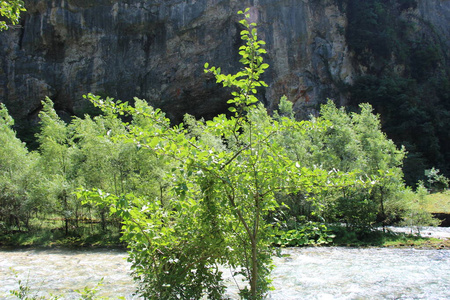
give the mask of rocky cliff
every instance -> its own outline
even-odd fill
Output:
[[[241,43],[238,10],[250,7],[252,17],[260,26],[260,35],[267,43],[267,61],[271,67],[264,76],[270,87],[262,93],[261,99],[271,111],[282,94],[288,95],[300,117],[313,112],[328,96],[342,103],[346,103],[347,93],[342,87],[353,82],[354,77],[364,71],[356,62],[346,42],[347,19],[344,0],[185,0],[25,0],[27,11],[22,17],[21,27],[0,33],[0,101],[5,103],[16,119],[35,120],[40,109],[40,101],[47,95],[54,101],[56,108],[63,117],[88,111],[88,104],[81,96],[89,92],[129,101],[135,96],[149,101],[152,105],[162,108],[175,121],[180,120],[185,112],[207,118],[225,110],[229,92],[218,86],[215,81],[203,73],[204,62],[223,67],[223,72],[236,72],[239,68],[237,49]],[[450,0],[420,0],[416,8],[408,10],[408,14],[425,21],[438,31],[444,42],[448,44],[450,35]]]

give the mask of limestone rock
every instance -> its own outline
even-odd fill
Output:
[[[263,92],[260,100],[272,111],[284,93],[292,103],[300,118],[316,111],[318,104],[331,97],[344,105],[347,95],[338,87],[351,83],[356,73],[345,39],[346,16],[335,0],[247,0],[243,1],[227,0],[29,0],[24,2],[28,11],[23,15],[20,29],[12,29],[0,33],[0,101],[6,104],[15,119],[36,119],[42,98],[49,96],[55,103],[55,107],[60,113],[68,115],[81,114],[89,108],[82,95],[90,92],[123,100],[131,100],[135,97],[146,99],[151,104],[164,110],[176,123],[186,113],[209,118],[226,110],[229,91],[216,84],[214,79],[203,73],[204,62],[221,67],[224,72],[233,73],[239,69],[240,26],[237,11],[250,6],[253,19],[260,25],[260,35],[267,43],[268,54],[266,60],[271,66],[264,77],[270,87]],[[450,1],[434,0],[421,0],[418,13],[423,18],[432,18],[439,29],[450,35],[448,23]]]

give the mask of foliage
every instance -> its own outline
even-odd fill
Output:
[[[446,165],[443,155],[446,151],[447,130],[443,127],[443,122],[447,122],[448,118],[446,108],[438,106],[431,106],[420,99],[420,92],[415,80],[394,76],[379,77],[368,75],[358,79],[352,88],[353,99],[362,99],[372,104],[374,108],[382,117],[383,129],[390,138],[396,141],[396,144],[404,145],[409,154],[405,160],[404,170],[406,183],[413,186],[419,179],[424,179],[424,170],[433,166]]]
[[[279,200],[289,205],[288,216],[276,216],[285,220],[303,215],[310,219],[329,222],[343,222],[356,227],[371,227],[378,221],[385,223],[391,221],[402,207],[397,192],[403,189],[403,174],[401,170],[402,163],[405,153],[403,149],[398,150],[396,146],[381,130],[380,118],[373,114],[372,107],[368,104],[361,104],[359,113],[349,113],[343,108],[338,108],[330,101],[321,107],[320,116],[313,118],[311,123],[315,126],[304,132],[298,130],[284,136],[279,134],[281,139],[280,143],[286,148],[291,158],[311,167],[318,166],[330,172],[338,170],[342,172],[353,172],[369,184],[363,184],[348,185],[338,190],[333,190],[318,196],[319,200],[307,210],[307,195],[281,196]],[[325,123],[327,126],[318,126]]]
[[[434,71],[438,68],[442,60],[442,54],[439,48],[435,44],[430,41],[423,40],[419,42],[412,48],[411,53],[411,73],[412,77],[420,82],[426,81],[428,76],[433,75]]]
[[[423,226],[435,226],[439,225],[440,221],[434,218],[432,214],[426,210],[426,197],[428,194],[427,190],[423,183],[424,182],[419,182],[416,192],[412,192],[411,190],[406,190],[405,193],[406,193],[405,198],[409,200],[406,213],[404,219],[403,224],[412,228],[416,228],[418,234],[420,234],[420,231]]]
[[[392,53],[401,61],[406,60],[409,46],[404,38],[412,25],[401,17],[401,14],[408,9],[413,9],[417,7],[417,0],[399,0],[391,1],[377,0],[369,1],[345,0],[347,4],[346,9],[348,24],[346,31],[346,40],[350,49],[357,55],[358,61],[370,69],[378,71],[391,60]]]
[[[13,25],[14,25],[18,24],[21,11],[27,11],[24,7],[24,2],[21,0],[3,0],[1,1],[0,2],[0,15],[7,20]],[[0,31],[9,29],[9,26],[5,20],[0,20]]]
[[[87,286],[80,290],[76,289],[75,292],[80,295],[80,300],[96,300],[107,299],[102,297],[97,296],[97,293],[100,291],[98,290],[103,284],[103,278],[98,282],[97,282],[96,286],[92,288],[87,287]]]
[[[334,237],[330,230],[326,226],[326,225],[315,222],[308,222],[304,224],[299,224],[295,229],[285,230],[278,230],[274,235],[273,240],[273,244],[277,246],[286,247],[302,246],[311,245],[322,245],[331,243]]]
[[[427,178],[427,185],[430,190],[432,193],[441,192],[449,188],[449,182],[450,180],[440,173],[440,171],[441,170],[433,168],[429,170],[425,170],[425,174]]]
[[[62,220],[65,235],[81,242],[86,239],[86,226],[80,226],[80,222],[91,222],[88,231],[93,235],[97,234],[96,225],[98,219],[105,236],[109,236],[106,231],[111,230],[110,223],[116,223],[116,232],[119,228],[120,220],[108,218],[107,208],[84,205],[72,194],[81,184],[87,188],[98,187],[108,192],[125,193],[132,191],[137,195],[156,196],[164,198],[167,183],[163,177],[164,172],[160,169],[164,164],[164,160],[158,160],[153,152],[128,143],[116,142],[115,137],[126,131],[126,125],[117,118],[107,114],[93,118],[87,116],[83,119],[75,117],[69,125],[61,120],[54,109],[51,100],[47,98],[43,103],[43,108],[40,114],[41,124],[37,137],[39,144],[39,151],[29,152],[12,129],[13,121],[4,107],[0,108],[0,140],[3,146],[0,150],[0,199],[2,205],[0,209],[0,229],[6,234],[12,230],[33,230],[40,231],[43,223],[52,221],[45,218]],[[39,218],[42,222],[34,222],[32,228],[29,221],[31,217]],[[53,229],[59,232],[58,227]]]
[[[106,114],[92,118],[86,115],[84,119],[76,118],[71,122],[70,127],[73,131],[73,137],[80,150],[77,158],[79,166],[77,174],[81,181],[83,186],[90,188],[96,187],[108,192],[112,192],[116,194],[123,194],[132,190],[141,193],[147,193],[153,190],[148,185],[153,185],[155,180],[161,180],[156,170],[158,163],[150,152],[128,143],[122,143],[115,138],[126,132],[126,124],[122,124],[121,120],[110,114]],[[144,188],[141,183],[146,183]],[[158,185],[157,189],[159,192],[160,188]]]
[[[112,212],[120,214],[124,221],[124,227],[123,240],[127,240],[130,250],[130,260],[134,269],[133,276],[139,284],[138,292],[141,296],[152,299],[158,297],[166,299],[189,298],[198,298],[202,296],[203,290],[207,290],[210,298],[217,299],[219,291],[223,291],[223,287],[218,281],[219,272],[216,268],[212,270],[214,259],[207,257],[210,239],[202,239],[198,234],[198,223],[194,222],[198,206],[192,205],[182,212],[162,210],[158,202],[144,201],[130,194],[120,198],[114,195],[97,192],[86,194],[82,194],[99,203],[104,202],[110,203]],[[174,224],[170,227],[166,224]]]
[[[43,108],[39,115],[41,119],[39,132],[37,136],[39,144],[39,153],[36,166],[34,170],[37,174],[31,178],[39,178],[39,182],[34,183],[26,189],[36,210],[42,214],[56,216],[62,219],[66,236],[72,235],[78,238],[85,235],[79,223],[88,218],[93,222],[99,219],[102,230],[106,232],[109,223],[116,223],[116,228],[119,228],[120,220],[108,218],[107,208],[103,207],[94,208],[88,205],[83,205],[73,194],[78,187],[82,185],[88,188],[96,187],[108,192],[122,194],[132,191],[139,195],[161,195],[164,190],[165,183],[161,176],[158,166],[163,164],[158,162],[151,152],[128,143],[115,142],[115,137],[125,132],[126,125],[117,118],[108,113],[94,118],[87,116],[83,119],[75,117],[69,125],[61,120],[54,109],[51,100],[47,98],[43,103]],[[91,230],[92,235],[96,230]]]
[[[76,159],[77,172],[76,174],[77,182],[87,188],[99,188],[106,192],[111,192],[117,194],[123,194],[132,191],[139,194],[144,193],[156,193],[155,190],[159,192],[162,189],[154,187],[154,182],[160,177],[157,172],[152,170],[156,164],[150,155],[144,150],[139,150],[136,146],[125,143],[116,142],[115,137],[125,132],[125,125],[118,119],[106,113],[104,116],[98,116],[92,119],[88,115],[83,119],[76,118],[70,124],[76,144],[79,149]],[[106,230],[108,219],[108,208],[98,206],[95,211],[95,215],[100,218],[102,230]],[[85,206],[90,212],[91,206]]]
[[[34,178],[33,169],[36,161],[36,157],[33,153],[29,153],[24,144],[17,138],[12,128],[14,123],[5,106],[0,103],[0,143],[2,146],[0,149],[0,230],[5,231],[12,229],[22,230],[23,226],[28,227],[28,225],[31,213],[35,206],[29,194],[29,187],[33,182]]]
[[[258,40],[255,24],[248,24],[248,14],[240,23],[246,28],[240,33],[245,44],[240,47],[241,63],[245,64],[243,70],[234,75],[222,74],[220,68],[206,66],[206,73],[213,73],[217,81],[234,89],[230,100],[232,116],[220,115],[209,121],[195,120],[191,117],[186,117],[187,125],[170,126],[170,122],[159,110],[155,110],[139,99],[135,99],[135,108],[126,103],[105,101],[90,94],[90,99],[106,112],[128,115],[134,119],[127,127],[129,132],[118,138],[154,152],[160,158],[164,159],[171,168],[166,177],[172,182],[165,199],[142,197],[132,194],[118,195],[108,194],[101,191],[80,192],[79,196],[99,205],[109,206],[112,213],[119,215],[123,220],[123,239],[128,241],[135,279],[140,283],[139,293],[147,298],[199,298],[205,293],[212,299],[220,298],[223,288],[217,263],[229,265],[246,278],[248,286],[240,290],[241,297],[248,299],[261,299],[269,290],[270,257],[273,226],[267,222],[268,216],[276,210],[279,205],[275,198],[275,192],[293,193],[300,192],[314,201],[315,197],[330,188],[341,188],[359,182],[352,173],[330,172],[290,158],[288,151],[280,142],[280,138],[299,131],[304,136],[307,131],[327,126],[318,121],[296,121],[292,118],[279,116],[275,119],[271,118],[263,107],[257,103],[257,88],[266,84],[259,77],[267,67],[262,58],[264,42]]]
[[[384,3],[385,2],[380,0],[368,1],[349,0],[347,4],[347,13],[349,22],[346,34],[346,39],[349,45],[349,48],[361,56],[365,55],[364,60],[369,60],[366,51],[372,51],[375,56],[387,59],[392,50],[393,44],[392,30],[390,28],[387,8]]]
[[[35,191],[36,197],[41,197],[47,200],[46,205],[49,209],[48,213],[55,213],[61,216],[64,222],[65,232],[68,235],[70,222],[75,219],[75,223],[71,226],[77,226],[81,203],[71,194],[78,184],[76,181],[76,165],[73,163],[79,150],[73,140],[70,132],[70,128],[58,117],[50,99],[46,98],[42,103],[43,107],[39,115],[40,119],[40,132],[38,135],[40,158],[39,165],[41,169],[41,180]]]

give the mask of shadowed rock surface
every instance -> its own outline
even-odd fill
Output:
[[[319,104],[330,97],[345,105],[348,96],[343,87],[365,70],[356,63],[347,47],[345,32],[347,20],[341,0],[276,0],[246,1],[224,0],[130,0],[126,1],[106,0],[29,0],[24,3],[28,11],[22,16],[21,27],[0,33],[0,101],[6,104],[12,116],[18,120],[36,121],[42,99],[48,95],[55,103],[55,107],[62,118],[89,112],[89,104],[81,96],[89,92],[124,100],[132,100],[134,96],[145,99],[155,106],[163,109],[176,123],[186,113],[209,118],[225,110],[229,92],[216,84],[215,80],[203,73],[204,62],[221,67],[225,73],[234,73],[240,68],[238,50],[241,43],[238,10],[250,7],[252,17],[260,26],[260,37],[266,41],[268,53],[266,60],[271,66],[265,75],[269,88],[262,93],[261,100],[272,111],[284,93],[292,103],[299,118],[315,112]],[[450,0],[420,0],[416,10],[408,10],[409,15],[433,25],[440,34],[443,42],[449,44]]]

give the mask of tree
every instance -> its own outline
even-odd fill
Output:
[[[358,185],[354,186],[350,185],[336,192],[329,193],[324,200],[324,215],[331,223],[339,215],[349,226],[365,228],[372,226],[378,219],[384,224],[390,214],[394,214],[398,207],[398,195],[397,191],[403,189],[403,174],[401,170],[402,162],[405,155],[404,149],[398,150],[395,144],[382,132],[379,117],[373,114],[370,104],[360,104],[360,113],[349,113],[343,108],[337,108],[333,102],[329,101],[326,105],[322,105],[319,117],[313,119],[314,121],[329,124],[321,131],[310,131],[309,137],[301,137],[290,142],[284,146],[293,149],[292,144],[297,145],[306,141],[310,140],[308,150],[310,162],[330,171],[336,169],[345,172],[353,172],[371,182],[371,187]],[[300,152],[296,150],[297,156],[304,156]]]
[[[437,192],[441,192],[444,190],[448,189],[450,180],[447,178],[442,174],[440,174],[440,170],[433,167],[434,168],[428,169],[430,170],[425,170],[425,175],[427,178],[427,186],[430,192],[433,193]]]
[[[326,126],[318,122],[298,121],[288,117],[271,118],[256,97],[258,88],[267,85],[259,78],[268,65],[263,62],[264,42],[259,40],[255,26],[247,21],[248,17],[247,10],[241,23],[245,28],[240,35],[245,44],[240,47],[241,62],[244,66],[243,70],[233,75],[222,74],[220,68],[205,66],[205,72],[213,74],[218,82],[233,89],[233,98],[229,100],[231,116],[220,115],[209,121],[196,120],[191,117],[186,118],[187,125],[171,126],[169,121],[160,110],[154,109],[143,101],[135,98],[135,108],[126,103],[106,101],[90,94],[90,99],[105,112],[115,112],[117,116],[125,114],[134,119],[127,126],[128,132],[119,138],[154,152],[170,169],[165,178],[171,182],[165,199],[140,197],[132,194],[114,195],[99,191],[79,192],[79,196],[101,205],[107,205],[123,219],[123,238],[129,243],[130,253],[135,278],[139,283],[139,292],[142,296],[153,299],[201,298],[205,292],[212,299],[219,299],[224,289],[217,263],[228,265],[246,278],[247,282],[240,292],[242,297],[248,299],[260,299],[267,293],[270,283],[268,279],[271,268],[271,237],[274,227],[267,221],[269,213],[275,210],[279,205],[275,198],[275,192],[294,193],[300,191],[314,201],[314,196],[329,188],[338,188],[360,181],[351,174],[331,172],[293,160],[279,141],[279,136],[299,131],[304,133],[312,128]]]
[[[0,31],[5,30],[6,30],[10,27],[7,23],[8,20],[12,25],[14,25],[18,24],[21,12],[26,11],[24,7],[24,2],[21,0],[8,0],[6,1],[0,1],[0,15],[5,18],[7,19],[7,21],[4,20],[0,20]]]
[[[162,197],[166,184],[162,175],[164,171],[159,169],[165,164],[158,160],[153,152],[130,143],[124,142],[118,138],[126,132],[126,125],[111,112],[92,118],[86,115],[83,119],[75,117],[69,126],[78,149],[76,159],[78,183],[88,189],[97,188],[106,193],[112,193],[116,195],[122,195],[133,192],[136,196],[157,197]],[[100,215],[102,229],[106,230],[108,211],[108,207],[97,207],[96,212]],[[139,122],[138,117],[134,122]]]
[[[75,165],[78,149],[73,140],[73,137],[67,124],[59,118],[53,106],[53,103],[48,97],[42,102],[43,108],[39,115],[41,122],[40,133],[37,135],[39,143],[40,158],[39,165],[42,171],[42,177],[40,182],[36,189],[35,194],[47,200],[50,213],[56,213],[63,217],[66,236],[69,231],[69,224],[71,220],[75,220],[75,226],[77,226],[79,212],[81,208],[81,204],[72,194],[74,190],[78,187],[76,170],[77,166]]]
[[[392,140],[388,139],[381,129],[380,117],[374,114],[370,104],[364,103],[359,106],[361,110],[360,114],[353,113],[352,118],[358,138],[361,142],[362,150],[364,154],[364,165],[361,169],[373,180],[374,184],[370,194],[370,199],[376,206],[377,219],[382,223],[383,229],[388,221],[394,219],[398,213],[399,191],[404,189],[403,173],[401,169],[406,153],[404,147],[398,149]]]
[[[411,189],[407,189],[405,192],[404,198],[409,202],[407,208],[403,222],[407,226],[411,226],[411,232],[414,226],[417,230],[417,234],[420,234],[420,231],[423,226],[438,226],[442,222],[438,219],[434,218],[432,214],[425,210],[426,202],[426,196],[428,195],[428,191],[423,182],[420,181],[416,189],[416,192],[411,191]]]
[[[108,116],[98,116],[93,119],[86,115],[84,119],[78,118],[73,119],[69,126],[71,130],[78,149],[77,154],[74,158],[74,162],[77,166],[75,177],[76,176],[79,184],[87,188],[91,188],[95,187],[107,192],[118,194],[124,193],[125,189],[129,190],[127,179],[128,175],[132,172],[132,161],[135,157],[134,145],[113,142],[113,137],[118,134],[123,133],[125,129],[124,126],[119,119]],[[98,206],[95,212],[100,218],[100,222],[102,231],[106,231],[108,221],[108,208],[104,207]],[[91,207],[87,208],[91,213]]]
[[[5,106],[0,103],[0,143],[2,146],[0,148],[0,230],[8,230],[14,228],[21,230],[22,226],[29,227],[29,220],[35,206],[30,195],[30,189],[34,178],[40,177],[32,174],[36,160],[36,154],[28,152],[26,146],[16,136],[16,134],[12,128],[14,121],[9,115]]]

